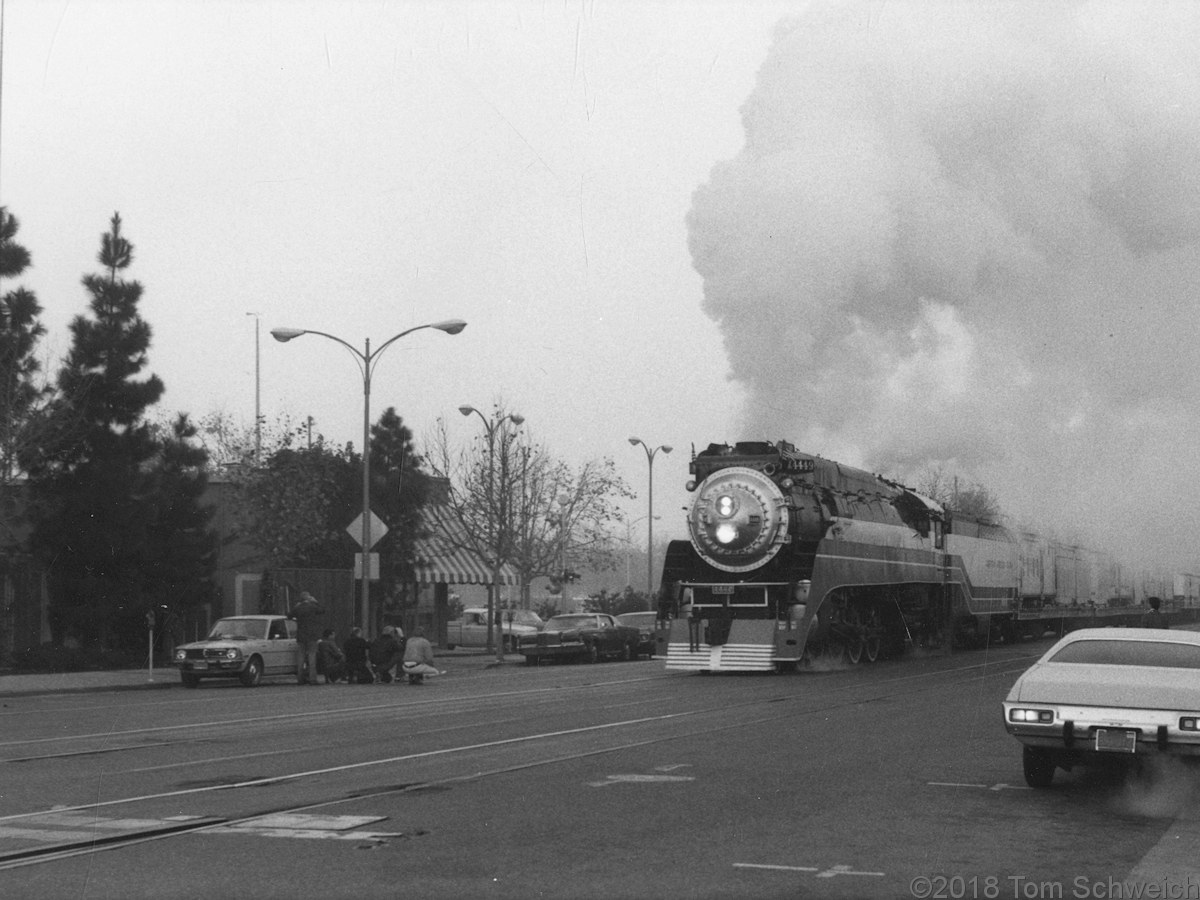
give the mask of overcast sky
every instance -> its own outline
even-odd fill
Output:
[[[394,405],[421,440],[441,416],[464,441],[480,426],[456,408],[502,400],[525,416],[531,435],[571,462],[610,455],[638,494],[630,516],[645,516],[647,461],[627,436],[676,447],[654,463],[658,532],[681,535],[690,445],[743,438],[792,440],[803,449],[892,475],[912,477],[931,462],[991,488],[1009,513],[1199,566],[1200,320],[1200,4],[625,2],[168,2],[5,0],[0,199],[18,219],[34,265],[23,280],[46,308],[47,352],[55,361],[68,349],[68,321],[87,309],[82,285],[114,210],[136,249],[130,276],[145,286],[142,312],[155,331],[149,367],[166,382],[165,409],[254,420],[255,317],[261,322],[262,408],[267,419],[310,416],[330,440],[361,442],[362,382],[349,352],[318,336],[277,344],[267,333],[281,324],[330,332],[361,348],[416,325],[457,316],[470,323],[456,338],[425,330],[391,346],[376,368],[371,417]]]

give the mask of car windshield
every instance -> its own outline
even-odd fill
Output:
[[[266,636],[267,620],[247,619],[221,619],[215,623],[208,636],[208,640],[239,640],[262,639]]]
[[[547,630],[564,630],[576,628],[590,627],[596,625],[596,617],[591,615],[561,615],[552,617],[545,625]]]
[[[1066,645],[1047,661],[1055,663],[1074,663],[1131,666],[1141,666],[1200,669],[1200,645],[1164,641],[1099,639],[1075,641]]]

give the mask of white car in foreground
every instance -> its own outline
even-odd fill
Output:
[[[1078,629],[1061,639],[1017,679],[1002,706],[1006,730],[1023,744],[1024,776],[1031,787],[1049,787],[1057,768],[1136,761],[1148,755],[1200,756],[1200,633],[1181,630],[1125,628]]]

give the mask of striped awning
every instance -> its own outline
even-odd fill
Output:
[[[493,584],[494,573],[491,565],[468,546],[469,542],[461,537],[461,528],[445,507],[430,503],[423,510],[424,523],[429,535],[416,541],[413,577],[417,583],[476,584]],[[498,582],[502,585],[519,585],[519,575],[506,563],[500,569]]]

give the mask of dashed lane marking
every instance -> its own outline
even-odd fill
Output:
[[[608,775],[605,781],[589,782],[588,786],[598,788],[623,783],[649,783],[686,782],[695,781],[694,777],[688,776],[633,774]]]
[[[1024,785],[1016,785],[1005,783],[998,783],[990,785],[978,783],[927,782],[928,786],[935,786],[964,788],[985,789],[993,791],[1014,790],[1033,790],[1029,787]]]
[[[733,863],[734,868],[745,869],[813,873],[820,878],[831,878],[841,876],[884,877],[884,872],[857,870],[845,864],[837,864],[824,869],[810,866],[794,866],[769,864]]]

